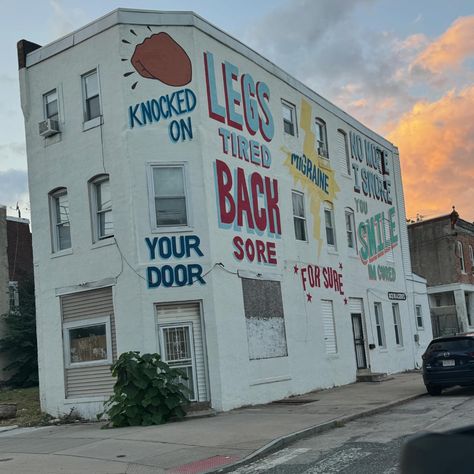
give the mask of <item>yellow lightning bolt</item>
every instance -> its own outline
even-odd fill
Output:
[[[313,165],[317,165],[328,177],[328,182],[327,193],[313,182],[310,178],[299,171],[291,162],[291,157],[292,153],[287,149],[283,147],[282,150],[287,156],[284,163],[293,177],[295,184],[300,183],[303,188],[307,191],[310,197],[310,208],[313,219],[313,235],[318,243],[318,255],[319,257],[322,245],[320,208],[323,201],[327,201],[334,203],[336,196],[340,189],[335,180],[335,171],[329,166],[329,161],[317,154],[315,146],[315,135],[312,130],[311,125],[312,110],[310,104],[303,98],[301,104],[300,123],[300,127],[305,133],[303,145],[303,154],[312,161]]]

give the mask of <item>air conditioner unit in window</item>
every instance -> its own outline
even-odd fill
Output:
[[[47,119],[39,123],[39,134],[43,137],[47,137],[51,136],[60,132],[59,128],[59,124],[57,120]]]

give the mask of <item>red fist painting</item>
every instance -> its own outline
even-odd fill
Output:
[[[131,59],[131,63],[139,74],[143,77],[158,80],[170,86],[183,86],[189,83],[192,78],[192,68],[190,59],[184,50],[171,36],[164,32],[160,32],[147,38],[141,43],[137,45]]]

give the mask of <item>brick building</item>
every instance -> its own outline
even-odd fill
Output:
[[[424,221],[413,223],[408,226],[408,232],[413,271],[424,277],[427,281],[433,332],[436,336],[474,330],[474,224],[459,218],[455,215],[451,214]]]
[[[33,277],[32,237],[29,227],[29,222],[27,219],[17,218],[6,215],[6,207],[0,205],[0,315],[4,315],[9,311],[18,307],[20,298],[19,289],[22,282]],[[3,368],[7,363],[8,356],[4,354],[0,354],[0,382],[9,378],[10,374],[4,373]],[[4,323],[0,318],[0,339],[4,332]]]

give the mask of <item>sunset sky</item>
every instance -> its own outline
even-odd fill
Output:
[[[415,218],[417,214],[428,218],[450,212],[453,203],[463,219],[474,221],[474,0],[259,0],[232,2],[212,0],[130,0],[126,2],[87,0],[24,0],[3,4],[2,57],[0,68],[0,202],[9,206],[8,214],[16,215],[14,209],[18,200],[23,216],[29,216],[23,119],[20,106],[15,42],[22,38],[41,44],[50,42],[119,7],[164,10],[192,10],[253,48],[328,99],[397,145],[400,150],[408,218]]]

